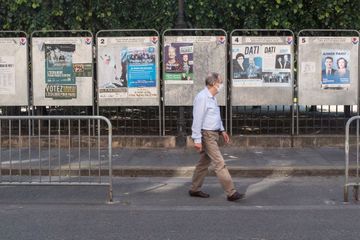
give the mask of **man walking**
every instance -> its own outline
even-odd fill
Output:
[[[230,140],[228,135],[225,131],[221,119],[220,110],[215,97],[221,90],[223,86],[222,80],[218,73],[211,73],[206,77],[205,82],[206,86],[202,91],[197,94],[194,101],[193,114],[192,137],[194,141],[194,146],[200,153],[200,160],[196,166],[192,180],[192,185],[189,192],[190,196],[195,197],[208,198],[210,195],[200,190],[200,189],[207,174],[209,165],[211,164],[227,196],[227,201],[235,201],[244,198],[244,194],[238,193],[235,189],[232,179],[226,166],[218,145],[219,137],[221,134],[224,138],[224,140],[227,144]]]

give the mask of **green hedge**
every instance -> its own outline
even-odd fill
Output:
[[[227,0],[223,1],[205,0],[187,0],[186,10],[189,21],[195,26],[200,27],[223,28],[229,30],[240,28],[284,28],[296,31],[309,28],[316,29],[360,29],[360,6],[359,1],[349,0],[241,0]]]
[[[175,26],[178,8],[178,0],[124,0],[120,1],[88,0],[59,0],[55,1],[47,0],[0,0],[0,29],[5,30],[22,30],[29,33],[34,30],[71,29],[86,29],[95,32],[102,29],[127,28],[154,28],[160,31]],[[359,1],[349,0],[241,0],[185,0],[185,19],[189,26],[195,28],[222,28],[229,31],[236,28],[286,28],[296,31],[306,28],[321,28],[360,29],[360,6]]]
[[[172,27],[177,17],[177,1],[161,0],[126,0],[122,1],[112,0],[110,1],[100,0],[15,0],[11,1],[7,0],[0,0],[0,28],[3,30],[22,30],[29,33],[35,30],[53,30],[80,29],[89,30],[94,33],[102,29],[148,28],[153,28],[160,30]]]

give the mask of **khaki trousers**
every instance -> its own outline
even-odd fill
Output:
[[[226,166],[222,155],[219,149],[218,143],[219,139],[219,132],[203,130],[202,133],[202,150],[200,153],[200,160],[196,166],[192,180],[191,191],[199,191],[208,172],[208,167],[211,165],[215,172],[219,181],[221,184],[227,196],[231,196],[236,191],[230,174]]]

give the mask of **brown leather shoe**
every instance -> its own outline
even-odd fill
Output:
[[[241,194],[237,192],[234,193],[230,196],[227,197],[227,200],[230,201],[235,201],[240,200],[245,198],[245,194]]]
[[[208,198],[210,197],[210,195],[201,191],[193,191],[189,190],[189,195],[192,197]]]

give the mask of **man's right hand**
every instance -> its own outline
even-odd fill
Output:
[[[202,143],[195,143],[194,146],[197,151],[200,152],[202,151]]]

